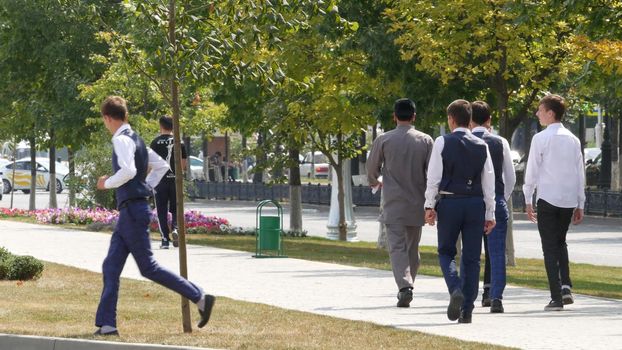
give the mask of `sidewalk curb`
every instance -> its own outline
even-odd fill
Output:
[[[128,343],[101,341],[78,339],[72,339],[51,337],[29,336],[0,333],[0,349],[23,350],[205,350],[209,348],[190,347],[170,345],[160,345],[136,343]]]

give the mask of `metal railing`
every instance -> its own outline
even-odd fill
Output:
[[[272,184],[231,182],[219,183],[198,181],[188,184],[188,194],[191,199],[201,198],[212,199],[255,201],[270,199],[285,202],[289,200],[289,184]],[[603,190],[596,190],[586,189],[585,215],[622,216],[622,192]],[[302,202],[306,204],[329,205],[331,196],[331,186],[318,184],[301,184]],[[353,204],[357,206],[380,206],[380,191],[372,195],[370,188],[366,186],[352,186],[352,192]],[[516,189],[512,195],[512,202],[515,211],[525,211],[525,202],[522,190]]]

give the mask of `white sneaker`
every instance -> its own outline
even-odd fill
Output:
[[[179,237],[177,229],[176,229],[171,232],[173,247],[178,247],[179,245]]]

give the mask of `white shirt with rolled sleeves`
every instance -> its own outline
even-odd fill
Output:
[[[444,147],[444,138],[441,136],[435,140],[428,168],[427,179],[427,185],[425,195],[425,208],[434,208],[436,201],[436,197],[439,192],[438,189],[442,178],[443,168],[442,152]],[[490,155],[487,145],[486,146],[487,157],[481,175],[483,195],[486,208],[485,220],[495,220],[494,211],[495,213],[495,181],[493,164]],[[463,127],[455,128],[453,132],[460,131],[467,133],[472,133],[469,129]]]
[[[516,178],[514,166],[512,160],[511,154],[511,150],[508,142],[505,138],[501,137],[503,148],[503,161],[502,172],[504,187],[504,198],[509,201],[516,183]],[[486,127],[479,126],[472,129],[472,133],[479,132],[484,132],[484,134],[491,134]]]
[[[109,189],[118,188],[136,176],[137,171],[134,158],[136,146],[133,140],[128,136],[121,134],[124,131],[131,128],[129,124],[123,124],[113,135],[112,140],[114,151],[117,156],[117,162],[119,166],[119,170],[105,181],[105,188]],[[150,171],[145,180],[152,189],[158,185],[161,179],[170,168],[166,161],[154,152],[150,147],[146,147],[148,152],[148,160]]]
[[[583,156],[581,152],[580,140],[559,122],[551,124],[545,129],[533,137],[528,158],[523,189],[526,204],[531,206],[534,192],[537,188],[537,199],[542,199],[554,206],[562,208],[576,208],[583,209],[585,200],[585,173]]]

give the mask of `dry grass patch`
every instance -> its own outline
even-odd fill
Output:
[[[370,323],[347,320],[278,308],[260,304],[237,301],[222,297],[218,298],[214,314],[207,327],[186,335],[181,330],[180,300],[177,295],[154,283],[123,279],[118,310],[118,326],[122,336],[105,339],[118,341],[234,349],[400,349],[412,347],[423,349],[498,349],[502,347],[463,341],[376,325]],[[46,262],[44,274],[40,280],[26,282],[6,281],[0,282],[0,332],[21,334],[92,339],[102,339],[91,335],[94,330],[94,317],[101,289],[101,274]],[[194,319],[198,315],[192,307]]]

